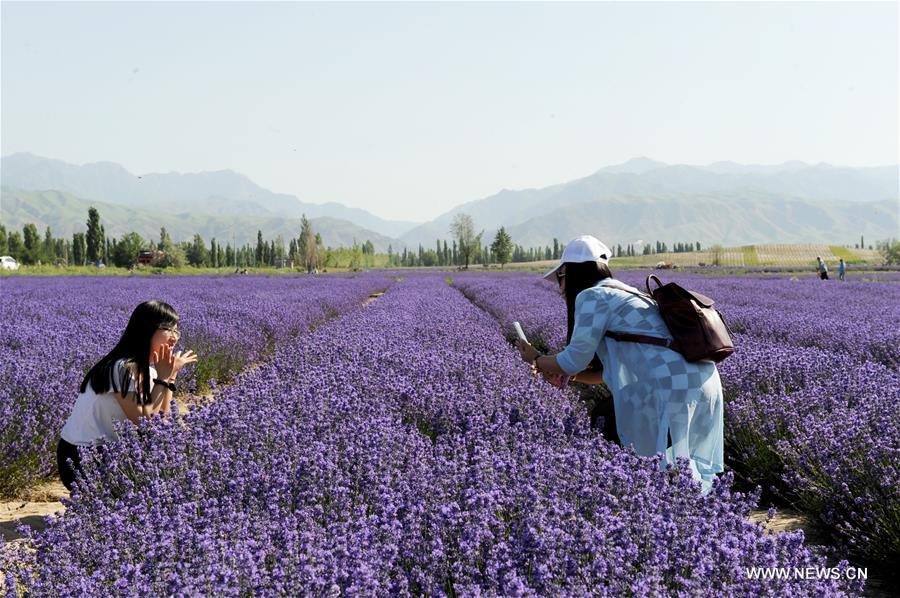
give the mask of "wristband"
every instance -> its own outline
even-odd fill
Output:
[[[176,386],[173,382],[169,382],[165,380],[159,378],[155,378],[153,382],[160,384],[168,389],[173,392],[177,391],[176,390]]]

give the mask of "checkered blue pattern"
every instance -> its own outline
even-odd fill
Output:
[[[619,435],[625,445],[632,445],[639,454],[649,456],[661,451],[670,463],[680,456],[689,457],[695,477],[708,489],[715,474],[723,470],[723,411],[721,383],[714,363],[709,361],[689,363],[678,353],[667,348],[643,343],[618,342],[604,336],[608,330],[672,339],[654,302],[621,289],[636,290],[615,280],[606,280],[579,294],[576,300],[575,321],[571,343],[556,357],[559,364],[570,376],[584,370],[596,353],[604,365],[604,380],[613,394]],[[669,436],[673,446],[668,447]]]

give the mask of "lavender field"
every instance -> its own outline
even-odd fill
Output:
[[[726,456],[737,474],[814,517],[830,530],[839,549],[876,562],[895,562],[900,556],[900,307],[900,280],[892,274],[858,275],[844,283],[792,276],[704,276],[669,272],[665,277],[714,298],[735,333],[736,354],[719,365],[726,397]],[[502,279],[471,275],[458,277],[453,285],[494,316],[512,340],[511,322],[518,318],[538,346],[555,351],[565,344],[564,302],[553,287],[532,275],[512,274]],[[644,272],[623,272],[620,279],[644,289]]]
[[[900,376],[900,282],[791,280],[787,277],[676,275],[684,285],[716,298],[736,333],[738,352],[720,366],[726,393],[726,452],[733,469],[705,496],[685,468],[661,473],[658,462],[606,442],[590,425],[576,389],[559,390],[533,377],[510,342],[510,322],[517,318],[537,344],[552,350],[564,345],[565,309],[558,293],[534,274],[453,273],[282,278],[169,278],[99,282],[92,279],[5,279],[0,300],[0,492],[13,493],[53,473],[52,449],[84,372],[118,336],[134,304],[152,297],[170,301],[183,316],[183,344],[202,354],[188,389],[211,397],[199,409],[122,428],[120,440],[93,451],[64,515],[0,554],[7,592],[35,595],[637,595],[860,595],[863,583],[849,579],[757,579],[746,573],[751,567],[846,567],[805,544],[802,532],[771,535],[747,518],[759,498],[738,488],[756,485],[819,519],[853,558],[886,564],[900,555]],[[385,290],[385,295],[363,306],[370,293]],[[624,281],[637,284],[638,273],[623,273]]]
[[[184,344],[205,357],[178,382],[190,394],[205,393],[218,383],[226,382],[248,365],[259,361],[277,346],[296,340],[313,326],[356,306],[372,292],[386,289],[393,281],[389,276],[370,274],[351,278],[330,277],[328,285],[305,279],[201,277],[108,279],[87,277],[3,279],[0,306],[0,461],[0,497],[11,495],[54,471],[57,434],[68,415],[85,372],[117,342],[135,305],[151,298],[165,298],[183,317]]]

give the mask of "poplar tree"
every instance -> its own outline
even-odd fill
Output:
[[[256,253],[255,251],[256,265],[258,266],[263,264],[263,260],[265,249],[265,244],[262,235],[261,230],[258,230],[257,238]]]
[[[21,261],[25,264],[34,264],[39,260],[40,254],[40,238],[36,227],[32,222],[24,225],[23,229],[24,249]]]
[[[86,256],[88,261],[95,262],[101,258],[104,251],[104,243],[105,245],[104,233],[100,223],[100,217],[99,213],[94,207],[90,207],[88,216],[86,239]]]

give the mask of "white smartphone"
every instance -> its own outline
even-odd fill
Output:
[[[524,342],[528,343],[528,340],[524,333],[523,329],[518,321],[514,321],[513,324],[518,338]]]

